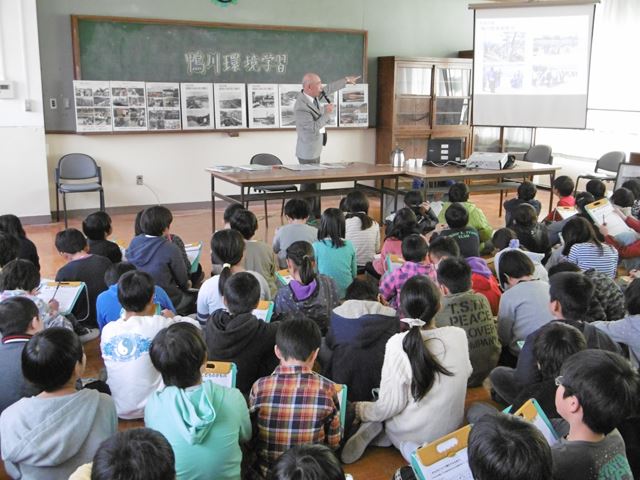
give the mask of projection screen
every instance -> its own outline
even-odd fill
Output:
[[[586,128],[586,121],[589,69],[595,4],[545,6],[475,9],[473,107],[473,125],[563,128]]]

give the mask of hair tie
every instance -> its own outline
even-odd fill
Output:
[[[227,263],[224,263],[223,265],[223,269],[226,268],[231,268],[231,264]]]
[[[509,248],[515,249],[519,249],[520,245],[520,243],[519,239],[511,239],[509,243]]]
[[[401,318],[400,321],[404,323],[405,323],[411,327],[416,327],[414,326],[421,327],[423,326],[427,323],[423,321],[423,320],[415,318]]]
[[[302,258],[303,260],[305,259],[309,259],[309,261],[311,257],[307,254],[305,254],[305,256],[304,254]]]

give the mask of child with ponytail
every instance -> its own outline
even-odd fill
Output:
[[[415,276],[406,282],[400,293],[401,322],[409,327],[408,331],[394,335],[387,343],[382,371],[379,399],[374,402],[359,402],[355,403],[356,419],[362,422],[360,428],[346,443],[342,452],[342,462],[353,463],[361,457],[368,444],[378,436],[376,443],[382,445],[386,440],[395,446],[408,462],[412,452],[423,443],[430,442],[457,429],[463,422],[464,404],[468,379],[472,372],[466,335],[461,328],[450,326],[435,328],[434,318],[440,308],[440,292],[433,282],[424,276]],[[384,427],[386,439],[380,437]]]
[[[346,207],[349,212],[345,214],[346,224],[345,239],[350,240],[355,247],[358,273],[363,273],[366,264],[373,261],[375,254],[379,252],[380,248],[380,225],[369,216],[369,202],[366,196],[362,191],[355,190],[346,195]]]
[[[286,259],[288,270],[293,278],[288,285],[281,287],[276,294],[275,301],[274,313],[293,313],[294,318],[303,316],[317,323],[324,337],[326,333],[332,309],[339,305],[339,296],[336,282],[331,278],[315,272],[315,264],[314,249],[310,243],[303,241],[296,241],[288,247],[286,253]]]
[[[234,274],[246,270],[242,267],[246,243],[241,234],[235,230],[228,229],[216,231],[213,235],[211,241],[211,251],[212,263],[223,265],[221,273],[216,275],[204,282],[198,292],[197,303],[197,319],[203,325],[212,313],[219,309],[225,308],[223,300],[223,293],[225,282]],[[258,280],[260,287],[260,299],[271,300],[271,293],[266,279],[259,272],[249,271]]]

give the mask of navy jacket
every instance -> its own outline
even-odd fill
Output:
[[[126,258],[140,270],[147,272],[152,276],[157,285],[161,286],[168,294],[175,306],[179,305],[182,297],[182,291],[187,290],[189,277],[182,255],[177,246],[164,237],[153,237],[142,234],[134,238],[126,251]]]

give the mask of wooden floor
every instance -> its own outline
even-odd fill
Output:
[[[393,448],[369,448],[360,461],[345,467],[345,471],[352,474],[356,480],[389,480],[397,468],[405,464],[400,454]],[[204,272],[210,272],[211,268],[209,240],[211,235],[210,211],[206,209],[199,210],[173,211],[174,219],[171,230],[182,237],[185,242],[203,241],[205,245],[201,259]],[[24,226],[28,236],[37,245],[41,266],[42,278],[54,278],[56,271],[65,263],[55,250],[54,241],[56,233],[65,227],[62,222],[48,224]],[[250,209],[259,217],[259,227],[256,238],[270,242],[276,227],[280,226],[283,221],[280,216],[280,202],[273,202],[269,207],[269,230],[265,229],[263,205],[259,203],[253,204]],[[494,228],[501,228],[505,221],[498,216],[499,194],[484,193],[471,196],[471,200],[481,208]],[[113,234],[110,239],[122,240],[127,244],[133,236],[133,226],[135,214],[112,214],[113,226]],[[103,365],[99,350],[99,339],[84,345],[87,356],[87,369],[85,376],[97,376]],[[478,400],[488,400],[488,390],[482,387],[468,390],[466,405]],[[142,426],[142,421],[121,421],[118,426],[121,430]],[[323,208],[338,206],[339,198],[323,198]],[[69,219],[69,226],[81,229],[82,217]],[[379,218],[377,201],[372,200],[372,209],[369,213],[375,218]],[[222,228],[222,213],[225,207],[221,206],[217,210],[218,228]],[[539,192],[538,197],[545,206],[548,201],[548,192]],[[0,473],[0,480],[8,479],[3,469]]]

